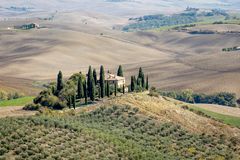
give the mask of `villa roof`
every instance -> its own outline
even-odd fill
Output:
[[[125,80],[125,77],[116,76],[116,75],[108,73],[108,74],[105,75],[105,79],[108,80]]]

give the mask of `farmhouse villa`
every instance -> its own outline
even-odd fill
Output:
[[[109,82],[109,84],[115,84],[116,83],[119,88],[124,86],[122,85],[125,85],[125,77],[116,76],[116,75],[109,73],[108,72],[105,76],[105,80]]]

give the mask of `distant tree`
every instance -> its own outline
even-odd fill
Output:
[[[123,70],[121,64],[118,69],[117,76],[123,77]]]
[[[146,80],[146,87],[145,85],[147,91],[148,89],[149,91],[149,79],[147,75]]]
[[[125,94],[125,85],[123,85],[123,94]]]
[[[85,103],[87,106],[88,102],[88,97],[87,86],[87,82],[85,80],[83,85],[84,93]]]
[[[55,94],[59,95],[59,94],[63,88],[63,84],[64,86],[63,81],[63,75],[61,71],[59,71],[57,78],[57,88],[56,92],[58,92]]]
[[[104,68],[102,65],[100,68],[100,82],[98,83],[100,83],[101,97],[102,98],[104,98],[105,94],[105,75]]]
[[[78,81],[77,92],[77,94],[79,99],[82,98],[84,98],[84,95],[83,82],[81,75]]]
[[[141,83],[141,87],[144,88],[145,86],[145,78],[144,73],[142,69],[142,67],[140,67],[139,70],[138,79],[140,79]]]
[[[107,83],[107,87],[106,88],[107,96],[110,97],[110,88],[108,80]]]
[[[95,68],[93,71],[93,76],[95,84],[96,86],[97,84],[97,73]]]

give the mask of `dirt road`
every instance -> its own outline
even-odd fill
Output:
[[[22,106],[18,107],[20,106],[11,106],[9,107],[0,107],[0,118],[8,117],[12,117],[25,116],[35,115],[38,112],[34,111],[27,111],[23,110],[23,107]]]

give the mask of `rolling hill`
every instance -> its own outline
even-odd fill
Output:
[[[229,91],[240,95],[239,81],[239,51],[230,54],[221,52],[222,48],[227,48],[239,45],[239,34],[228,34],[194,35],[183,32],[171,31],[150,31],[127,33],[118,30],[118,27],[128,23],[128,18],[133,17],[161,13],[168,14],[182,11],[187,5],[200,7],[213,8],[217,6],[231,10],[232,7],[237,7],[234,2],[213,0],[215,1],[191,1],[187,0],[179,1],[158,1],[154,0],[148,1],[108,1],[98,0],[93,2],[79,1],[60,1],[56,0],[47,2],[33,1],[2,1],[0,11],[3,15],[0,21],[0,86],[8,90],[22,90],[29,95],[38,92],[38,84],[54,79],[58,71],[61,69],[66,77],[75,72],[86,71],[89,64],[97,68],[102,64],[112,72],[115,72],[117,66],[121,63],[124,67],[125,74],[128,80],[131,75],[135,74],[133,71],[141,66],[149,73],[151,84],[162,89],[184,89],[189,88],[199,92],[214,93],[212,92]],[[235,24],[229,25],[222,25],[197,25],[195,29],[206,29],[224,31],[228,30],[233,31],[239,30],[239,25]],[[15,25],[20,25],[34,22],[39,23],[42,28],[38,30],[33,30],[25,31],[12,29]]]
[[[210,93],[224,91],[234,92],[239,95],[240,89],[237,84],[239,83],[239,52],[230,53],[223,53],[221,50],[226,47],[238,46],[239,39],[239,35],[229,34],[193,35],[184,32],[170,31],[151,31],[127,33],[116,30],[112,30],[112,23],[124,23],[124,19],[120,18],[116,19],[111,16],[98,15],[96,18],[93,14],[75,12],[75,14],[71,13],[57,14],[54,21],[50,21],[36,20],[45,28],[38,30],[23,31],[7,30],[7,26],[12,26],[25,21],[16,21],[2,22],[0,49],[1,80],[0,85],[6,88],[12,88],[18,82],[22,83],[26,92],[28,87],[33,88],[34,81],[46,81],[50,79],[55,79],[56,73],[61,69],[66,77],[74,72],[86,71],[88,66],[92,65],[97,68],[102,64],[112,72],[116,72],[116,67],[121,63],[124,67],[125,76],[129,77],[134,74],[134,70],[142,66],[150,76],[151,85],[165,89],[184,89],[189,88],[196,91]],[[227,25],[217,25],[221,31],[227,28]],[[236,25],[228,25],[235,30],[240,27]],[[76,21],[70,22],[71,18]]]

